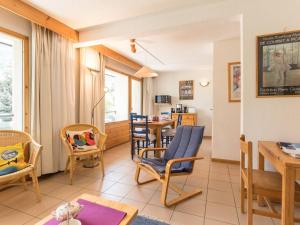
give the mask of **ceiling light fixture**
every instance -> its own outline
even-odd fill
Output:
[[[204,87],[208,86],[210,82],[208,81],[201,81],[200,84],[203,88]]]
[[[131,51],[134,53],[136,53],[136,45],[140,47],[142,49],[148,54],[160,63],[160,64],[165,65],[165,63],[161,60],[148,50],[144,47],[135,39],[130,39]]]
[[[133,53],[137,53],[136,52],[135,39],[130,39],[131,52]]]
[[[149,67],[144,66],[136,72],[135,75],[136,76],[140,78],[146,78],[157,77],[158,75],[158,73],[157,73],[149,68]],[[164,63],[158,58],[145,48],[139,43],[135,40],[137,39],[130,39],[130,43],[131,51],[132,53],[136,53],[136,45],[137,45],[142,49],[148,54],[159,62],[164,65]]]

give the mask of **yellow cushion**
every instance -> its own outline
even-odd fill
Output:
[[[28,165],[25,161],[24,151],[22,143],[18,143],[18,144],[10,146],[0,147],[0,176],[15,172],[24,168]]]

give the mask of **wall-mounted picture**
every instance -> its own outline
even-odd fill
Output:
[[[257,97],[291,96],[300,96],[300,31],[294,31],[292,32],[287,32],[267,35],[259,36],[257,38]]]
[[[228,63],[228,98],[229,102],[240,102],[241,98],[241,69],[240,62],[230,62],[232,63]]]
[[[194,94],[194,81],[192,80],[187,80],[183,81],[179,81],[179,99],[182,100],[193,100]]]

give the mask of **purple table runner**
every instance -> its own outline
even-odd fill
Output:
[[[126,212],[124,212],[104,206],[88,201],[87,200],[79,199],[77,202],[84,206],[83,207],[76,218],[77,219],[81,221],[82,225],[118,225],[123,219],[126,215]],[[43,225],[58,225],[60,222],[53,218]]]

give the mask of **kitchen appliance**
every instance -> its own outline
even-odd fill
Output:
[[[182,113],[183,111],[183,105],[181,104],[176,104],[176,113]]]
[[[184,106],[183,111],[184,113],[188,113],[188,107],[186,106]]]
[[[160,104],[171,104],[171,96],[169,95],[156,95],[155,98],[155,103]]]

